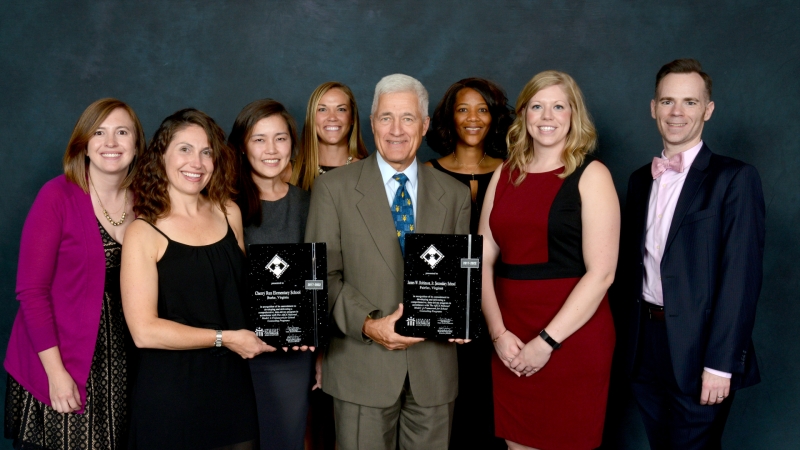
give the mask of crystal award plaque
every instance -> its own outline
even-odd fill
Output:
[[[448,339],[453,338],[472,339],[478,337],[483,328],[483,318],[481,308],[482,235],[470,235],[420,234],[406,234],[405,242],[404,292],[403,297],[404,308],[403,315],[395,325],[396,332],[401,335],[434,339]]]
[[[321,243],[290,244],[253,244],[248,247],[248,262],[247,285],[248,293],[245,297],[245,313],[251,329],[266,343],[275,347],[312,346],[318,347],[325,342],[328,321],[326,243]]]

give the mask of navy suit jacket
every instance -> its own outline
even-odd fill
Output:
[[[679,387],[687,395],[699,394],[703,367],[732,373],[731,390],[757,384],[760,380],[751,337],[755,319],[756,305],[762,282],[762,266],[765,232],[765,209],[760,178],[755,168],[738,160],[715,154],[704,144],[689,170],[674,213],[661,263],[661,272],[667,333],[672,364]],[[649,199],[653,181],[649,164],[634,172],[630,178],[622,227],[620,265],[622,311],[627,315],[627,335],[620,341],[627,373],[632,375],[635,364],[641,316],[639,312],[644,274],[643,257]]]

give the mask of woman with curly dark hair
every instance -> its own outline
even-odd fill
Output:
[[[435,109],[426,138],[428,145],[443,157],[425,163],[454,177],[469,187],[471,191],[473,204],[470,228],[471,233],[477,234],[478,223],[484,196],[493,172],[505,160],[507,152],[505,140],[508,128],[514,119],[503,89],[493,82],[482,78],[466,78],[455,83],[449,88]]]
[[[465,78],[450,86],[434,112],[426,139],[429,146],[443,157],[425,163],[452,176],[470,188],[473,202],[471,214],[470,232],[476,235],[483,200],[494,170],[502,163],[507,154],[505,137],[513,118],[503,90],[496,83],[480,78]],[[455,403],[450,449],[465,448],[506,449],[505,442],[494,437],[491,368],[490,364],[493,347],[488,337],[484,336],[467,345],[458,346],[459,384],[459,394]]]
[[[141,350],[139,375],[132,401],[131,448],[198,448],[254,449],[258,439],[255,399],[248,364],[244,359],[274,350],[246,328],[240,297],[244,267],[242,218],[239,209],[233,200],[237,158],[225,141],[224,132],[209,116],[194,109],[184,109],[166,118],[150,142],[132,184],[138,218],[128,229],[122,257],[121,286],[124,311],[134,342]]]

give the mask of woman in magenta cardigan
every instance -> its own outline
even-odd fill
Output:
[[[5,421],[5,436],[14,440],[14,448],[116,448],[123,442],[127,421],[127,343],[130,339],[121,310],[119,283],[119,265],[121,246],[125,230],[133,218],[133,198],[128,189],[135,159],[144,151],[145,140],[141,125],[134,111],[120,100],[100,99],[88,106],[76,123],[64,156],[64,174],[46,183],[37,196],[25,222],[21,239],[16,292],[20,305],[12,330],[4,366],[8,373]]]

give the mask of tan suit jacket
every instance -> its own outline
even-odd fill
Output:
[[[393,405],[400,396],[407,374],[416,403],[422,406],[435,406],[452,402],[457,394],[457,365],[455,344],[425,340],[404,350],[390,351],[362,335],[362,326],[369,313],[374,318],[384,317],[394,312],[402,301],[404,264],[377,159],[374,154],[363,160],[338,168],[319,177],[314,183],[306,232],[306,242],[327,242],[329,294],[329,307],[332,317],[332,337],[323,365],[323,389],[335,398],[364,406],[383,408]],[[416,231],[420,233],[467,234],[469,229],[471,201],[468,188],[453,178],[418,162]]]

